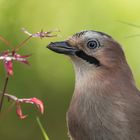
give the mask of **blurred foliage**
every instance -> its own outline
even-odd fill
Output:
[[[36,121],[36,116],[39,116],[41,121],[47,132],[50,140],[68,140],[65,115],[74,89],[74,73],[72,65],[68,58],[66,56],[57,54],[46,49],[45,46],[51,41],[63,40],[75,33],[87,29],[97,30],[108,33],[121,43],[125,51],[128,62],[132,69],[138,86],[140,87],[140,79],[139,81],[140,73],[140,58],[139,54],[140,50],[139,43],[140,45],[140,36],[131,38],[126,38],[126,36],[140,33],[140,28],[135,27],[120,23],[119,20],[128,22],[140,25],[140,1],[138,0],[90,0],[40,0],[25,0],[21,1],[17,0],[0,0],[0,35],[4,36],[8,40],[15,46],[27,37],[27,36],[19,30],[23,27],[32,32],[36,32],[42,29],[45,31],[57,28],[61,30],[62,38],[35,39],[34,38],[29,41],[21,51],[24,54],[33,54],[30,60],[31,66],[20,65],[15,63],[15,67],[14,68],[15,72],[14,76],[10,79],[8,87],[10,93],[20,97],[32,97],[34,96],[43,100],[46,108],[45,115],[41,116],[31,105],[23,105],[23,109],[25,113],[29,114],[28,118],[24,120],[19,120],[15,114],[15,108],[9,108],[10,104],[5,99],[4,103],[3,114],[0,119],[0,139],[3,140],[42,140],[44,139],[39,129],[40,129]],[[0,83],[1,89],[3,85],[4,77],[3,67],[0,63],[0,72],[1,78]],[[0,51],[6,49],[6,45],[0,41]]]

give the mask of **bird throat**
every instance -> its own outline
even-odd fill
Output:
[[[82,51],[81,50],[76,52],[76,56],[77,56],[86,61],[90,63],[91,64],[93,64],[97,66],[97,67],[100,66],[100,61],[94,57],[93,57],[89,55],[88,55]]]

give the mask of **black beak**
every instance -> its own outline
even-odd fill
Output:
[[[75,54],[78,50],[77,49],[70,46],[66,41],[61,41],[63,42],[52,42],[46,47],[53,51],[59,53],[70,55],[75,55]]]

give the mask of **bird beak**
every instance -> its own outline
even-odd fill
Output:
[[[60,41],[62,42],[52,42],[46,47],[53,51],[57,53],[59,53],[69,55],[75,55],[75,54],[78,50],[75,48],[71,46],[65,41]]]

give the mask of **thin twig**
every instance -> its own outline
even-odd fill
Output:
[[[2,108],[4,97],[4,95],[6,91],[9,78],[9,76],[7,76],[5,80],[5,81],[2,93],[0,101],[0,113]]]
[[[6,44],[7,46],[12,47],[12,46],[9,41],[8,41],[3,37],[0,35],[0,40]]]
[[[130,35],[125,37],[125,38],[129,38],[138,37],[140,36],[140,34],[133,34],[135,35]]]
[[[17,46],[15,47],[13,51],[15,52],[19,50],[31,37],[32,39],[32,36],[30,36],[22,42]]]
[[[17,100],[19,99],[15,96],[10,94],[5,93],[4,96],[8,98],[8,100],[18,101]]]
[[[131,23],[119,20],[118,21],[118,22],[131,26],[135,27],[140,28],[140,25],[138,25]]]

